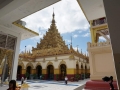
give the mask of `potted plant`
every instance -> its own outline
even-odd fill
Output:
[[[70,79],[72,83],[74,81],[74,77],[72,77]]]
[[[25,77],[28,78],[29,77],[29,73],[27,72],[26,71]]]
[[[56,79],[58,82],[59,78],[59,75],[57,73],[56,75]]]
[[[37,77],[37,75],[35,74],[33,74],[33,79],[36,79]]]
[[[42,74],[42,80],[44,80],[44,74]]]
[[[30,74],[30,78],[32,81],[33,77],[33,74]]]
[[[81,79],[84,80],[84,74],[82,72],[81,77]]]
[[[75,80],[78,81],[80,77],[80,75],[78,74],[75,75]]]

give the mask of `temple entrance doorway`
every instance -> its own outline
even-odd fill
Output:
[[[87,66],[85,64],[85,75],[87,72]]]
[[[82,81],[84,78],[84,74],[83,65],[81,65],[81,77]]]
[[[88,78],[87,71],[87,66],[85,64],[85,78]]]
[[[47,68],[47,79],[49,80],[53,80],[54,78],[54,69],[53,65],[48,65]]]
[[[65,64],[61,64],[60,67],[60,79],[63,80],[64,80],[65,77],[67,73],[66,72],[66,65]]]
[[[81,65],[81,74],[83,74],[83,65]]]
[[[79,74],[79,66],[80,65],[76,64],[76,74]]]
[[[39,80],[41,73],[42,75],[42,68],[39,64],[36,68],[37,79],[38,78]]]
[[[30,79],[31,70],[31,66],[28,66],[26,72],[27,76],[26,74],[28,80],[29,79]]]
[[[17,72],[17,79],[20,80],[21,80],[22,72],[22,66],[18,65]]]

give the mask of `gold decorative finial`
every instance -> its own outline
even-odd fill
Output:
[[[82,53],[82,48],[81,50],[81,55]]]
[[[52,17],[53,15],[52,23],[55,23],[54,16],[55,18],[54,9],[53,7],[53,13]]]
[[[26,52],[26,45],[25,47],[25,54]]]
[[[79,44],[78,46],[77,44],[77,52],[79,52],[78,49]]]
[[[72,44],[72,35],[71,37],[71,46]]]
[[[54,12],[54,6],[53,8],[53,19],[55,15]]]

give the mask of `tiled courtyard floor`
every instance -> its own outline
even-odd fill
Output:
[[[30,86],[28,90],[73,90],[82,85],[86,83],[86,81],[90,80],[88,79],[84,79],[86,80],[80,80],[77,82],[69,82],[67,83],[69,84],[65,85],[64,81],[45,81],[41,80],[43,81],[37,80],[33,80],[27,81],[28,85]],[[0,87],[0,90],[6,90],[7,87],[8,89],[8,86],[3,86],[5,87]],[[19,85],[20,83],[20,81],[16,81],[18,82]]]

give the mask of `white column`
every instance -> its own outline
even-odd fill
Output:
[[[17,40],[16,45],[15,52],[13,60],[13,61],[12,65],[13,64],[12,68],[11,75],[10,79],[14,80],[12,79],[16,80],[17,76],[17,72],[18,62],[19,52],[20,48],[21,34],[17,37]]]
[[[120,88],[120,0],[103,0],[104,5],[105,9],[105,11],[107,19],[109,29],[111,41],[113,53],[113,62],[115,66],[115,69],[117,78],[117,82],[119,87],[117,88]]]

